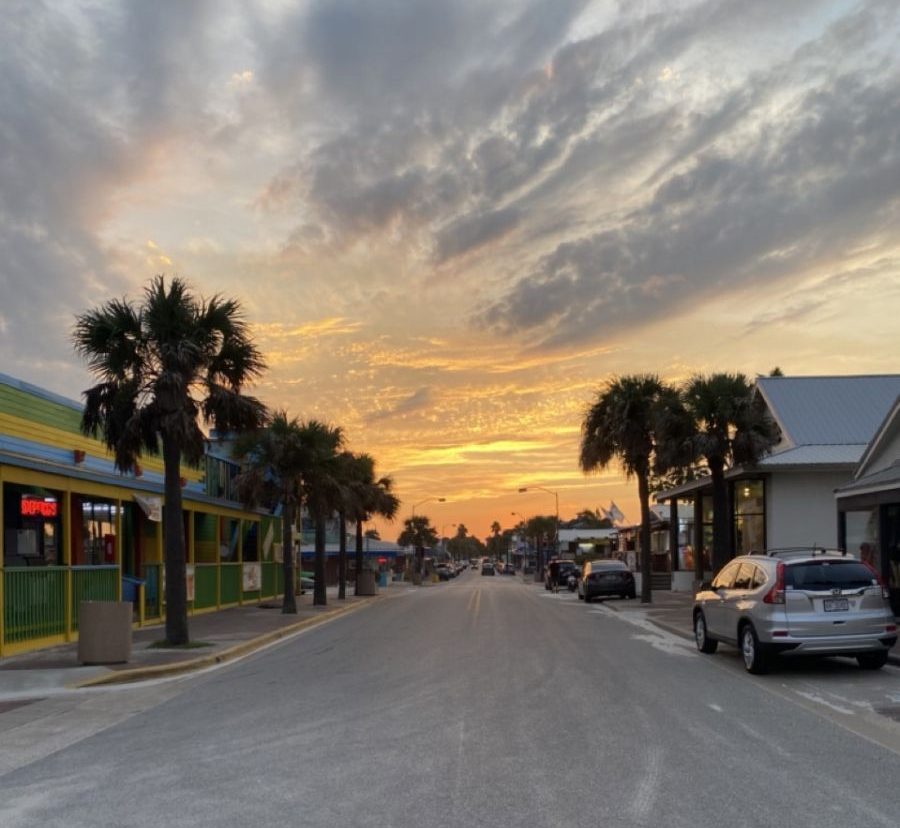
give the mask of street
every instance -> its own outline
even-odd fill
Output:
[[[308,826],[744,826],[788,823],[793,827],[896,826],[900,818],[900,669],[864,672],[848,660],[788,666],[766,677],[750,677],[729,647],[712,657],[698,655],[690,641],[650,624],[637,606],[585,605],[569,593],[554,595],[519,577],[485,577],[469,571],[454,581],[428,588],[393,587],[374,605],[261,650],[242,661],[186,677],[130,687],[84,691],[0,710],[0,825],[15,826],[303,825]]]

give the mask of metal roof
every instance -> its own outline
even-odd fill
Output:
[[[755,384],[791,446],[866,445],[871,440],[900,393],[900,374],[887,375],[779,377],[759,377]]]
[[[871,491],[880,491],[900,488],[900,459],[892,465],[882,470],[857,479],[851,483],[836,490],[838,497],[861,494]]]
[[[838,445],[828,444],[826,445],[803,445],[796,448],[790,448],[767,456],[760,460],[757,467],[763,470],[773,468],[783,468],[789,466],[826,466],[835,465],[854,466],[858,463],[864,452],[867,444],[860,444]]]

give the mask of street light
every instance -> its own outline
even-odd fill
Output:
[[[525,573],[528,554],[527,543],[526,524],[527,522],[524,516],[515,511],[511,511],[511,515],[518,517],[522,526],[522,534],[525,540],[523,558],[522,562],[523,574]],[[507,563],[509,562],[507,558]]]
[[[525,493],[532,489],[541,491],[554,495],[556,507],[555,522],[555,539],[554,546],[557,555],[559,552],[559,505],[557,492],[540,486],[533,485],[526,487],[522,487],[518,489],[518,493]],[[543,560],[541,560],[540,572],[540,576],[543,577]]]
[[[441,541],[444,553],[447,551],[447,547],[445,539],[444,530],[447,525],[450,525],[451,527],[455,527],[458,525],[455,523],[446,523],[442,525],[441,532]]]
[[[442,503],[446,501],[446,497],[428,497],[412,505],[412,517],[415,518],[415,511],[417,507],[430,502],[440,502]]]

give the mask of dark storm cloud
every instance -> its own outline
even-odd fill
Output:
[[[519,224],[521,217],[519,211],[513,208],[507,208],[489,213],[463,217],[455,221],[449,226],[438,232],[436,244],[436,260],[440,263],[473,250],[508,233]]]

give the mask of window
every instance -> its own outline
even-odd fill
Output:
[[[750,590],[753,580],[755,567],[751,564],[747,563],[742,563],[734,581],[733,589]]]
[[[794,564],[786,567],[785,586],[790,588],[814,591],[825,591],[838,588],[845,589],[861,588],[871,586],[875,583],[875,576],[869,568],[861,563],[852,560],[840,561],[824,561]]]
[[[736,554],[741,555],[764,550],[766,545],[765,535],[764,481],[760,480],[739,480],[734,483],[734,513]]]
[[[754,575],[751,588],[755,589],[765,584],[767,580],[765,571],[760,567],[754,565]]]
[[[731,589],[740,566],[739,562],[732,562],[726,566],[712,582],[712,587],[714,590],[719,589]]]

